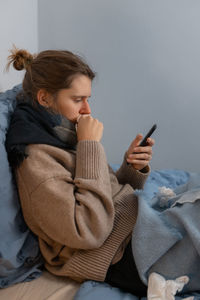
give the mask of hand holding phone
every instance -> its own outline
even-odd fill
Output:
[[[127,163],[132,165],[135,169],[139,170],[143,169],[146,165],[148,165],[152,157],[152,145],[155,143],[149,144],[148,144],[147,140],[153,133],[157,127],[157,126],[155,123],[152,127],[142,140],[138,146],[138,142],[139,134],[131,144],[127,152]],[[146,148],[145,148],[143,152],[142,149],[136,149],[140,147],[144,147],[147,146],[151,146]]]
[[[148,145],[147,140],[153,133],[156,129],[158,127],[156,126],[158,125],[154,124],[147,134],[145,136],[141,142],[139,146],[147,146]]]

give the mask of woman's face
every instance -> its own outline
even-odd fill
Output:
[[[56,100],[52,101],[50,107],[54,109],[59,113],[66,117],[66,118],[74,123],[76,123],[79,116],[85,114],[90,114],[91,112],[90,107],[88,103],[88,99],[91,95],[91,79],[84,75],[79,75],[73,80],[70,88],[68,89],[63,89],[59,91],[56,97]]]

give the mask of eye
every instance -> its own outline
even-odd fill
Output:
[[[82,101],[82,99],[81,98],[72,99],[74,100],[74,102],[78,103]]]

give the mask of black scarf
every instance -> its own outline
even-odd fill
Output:
[[[75,125],[70,121],[66,118],[58,114],[53,113],[48,111],[42,106],[37,103],[34,107],[29,100],[29,102],[20,101],[17,105],[12,115],[9,127],[6,138],[6,148],[8,155],[8,159],[10,164],[12,168],[18,167],[21,163],[28,155],[26,152],[26,146],[30,144],[46,144],[54,146],[65,149],[76,149],[77,139]]]

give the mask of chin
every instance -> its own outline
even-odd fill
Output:
[[[76,124],[77,123],[77,119],[79,118],[72,118],[74,119],[69,119],[72,123]]]
[[[75,124],[77,123],[77,118],[70,118],[64,114],[62,115],[71,122]]]

